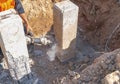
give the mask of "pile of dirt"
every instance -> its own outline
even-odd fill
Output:
[[[52,8],[54,3],[60,1],[58,0],[22,0],[22,3],[24,7],[25,11],[31,26],[33,29],[33,31],[36,37],[38,36],[39,37],[41,35],[45,35],[51,28],[53,24],[53,12]]]
[[[120,43],[119,33],[120,31],[120,26],[119,28],[120,20],[120,4],[119,0],[71,0],[78,5],[80,10],[79,11],[79,29],[84,33],[85,37],[86,40],[94,47],[99,50],[105,51],[103,50],[108,50],[110,51],[120,47],[119,43]]]
[[[53,22],[52,19],[52,14],[53,16],[52,11],[52,1],[50,0],[45,1],[47,0],[23,0],[22,2],[25,10],[26,12],[26,14],[30,23],[30,24],[33,29],[34,34],[37,36],[38,36],[42,35],[47,34],[45,33],[49,31],[51,27]]]

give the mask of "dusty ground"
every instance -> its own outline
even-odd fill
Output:
[[[53,61],[51,61],[46,53],[51,47],[51,45],[47,46],[35,46],[35,50],[34,53],[30,53],[30,62],[33,73],[37,75],[41,82],[41,83],[38,84],[102,84],[102,79],[108,74],[114,71],[119,70],[120,70],[120,65],[119,61],[120,57],[119,51],[120,53],[120,44],[119,46],[120,38],[120,18],[119,20],[120,14],[120,4],[119,0],[71,0],[78,5],[80,9],[79,12],[78,30],[77,43],[77,50],[78,50],[77,54],[75,58],[68,61],[69,62],[61,63],[57,58]],[[47,31],[49,31],[53,23],[52,18],[52,7],[53,3],[60,0],[23,0],[23,4],[25,8],[29,20],[35,34],[39,37],[40,33],[44,35]],[[0,76],[0,83],[5,84],[10,84],[11,79],[9,75],[8,71],[6,72],[0,68],[1,69]],[[113,51],[111,52],[107,53],[109,52],[107,51]],[[26,6],[26,2],[28,3]]]

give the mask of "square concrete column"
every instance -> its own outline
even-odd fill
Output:
[[[78,15],[79,8],[75,4],[68,0],[60,2],[59,2],[54,5],[54,30],[56,39],[58,44],[59,52],[58,51],[57,56],[60,60],[61,61],[63,62],[75,56],[76,40],[77,29]]]
[[[4,56],[7,62],[8,67],[11,75],[13,79],[13,80],[21,82],[24,80],[28,81],[25,79],[28,77],[25,77],[31,73],[31,72],[29,64],[29,57],[27,47],[25,36],[23,28],[23,26],[21,18],[20,19],[19,15],[12,13],[16,11],[12,10],[9,10],[7,11],[1,12],[0,15],[0,20],[1,18],[0,23],[0,45],[2,49]]]

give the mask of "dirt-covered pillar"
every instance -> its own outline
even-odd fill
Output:
[[[12,10],[6,10],[8,11],[1,12],[0,15],[0,45],[2,49],[4,56],[7,62],[8,67],[11,75],[14,81],[16,81],[16,83],[15,84],[19,81],[19,83],[22,83],[24,80],[27,81],[29,77],[31,72],[29,64],[29,57],[27,47],[25,36],[23,28],[22,20],[21,19],[18,14],[13,13],[16,11]]]
[[[59,51],[57,55],[61,62],[63,62],[75,56],[76,39],[77,30],[78,14],[79,9],[78,6],[75,5],[75,4],[68,0],[60,2],[59,2],[54,5],[54,28],[55,36],[57,40],[59,49]]]

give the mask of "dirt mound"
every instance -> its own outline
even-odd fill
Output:
[[[104,54],[94,60],[93,64],[84,69],[80,74],[81,76],[80,81],[83,82],[93,84],[101,84],[101,79],[103,79],[107,74],[112,72],[116,70],[119,70],[120,69],[119,65],[120,63],[119,58],[120,60],[120,49],[114,51],[113,52],[107,53]]]
[[[119,42],[120,42],[119,35],[120,29],[119,25],[120,21],[119,16],[120,18],[120,4],[118,0],[71,0],[78,5],[80,9],[79,12],[79,29],[82,29],[84,33],[85,37],[85,38],[92,46],[97,47],[96,49],[105,51],[105,48],[107,48],[107,50],[113,50],[120,47]],[[116,28],[117,27],[119,28]]]
[[[23,5],[25,9],[26,13],[28,17],[28,19],[33,29],[33,31],[37,37],[38,36],[41,35],[46,34],[47,31],[49,31],[52,25],[52,1],[50,0],[45,1],[47,0],[23,0]]]
[[[49,31],[50,31],[51,28],[53,24],[53,12],[52,8],[54,3],[61,1],[62,0],[22,0],[22,3],[26,12],[26,14],[30,23],[32,28],[33,28],[33,31],[36,37],[39,37],[40,35],[44,35]]]

